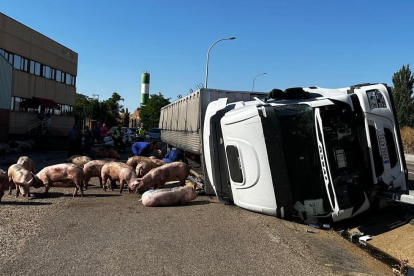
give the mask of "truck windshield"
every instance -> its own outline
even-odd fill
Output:
[[[298,201],[304,204],[304,200],[308,200],[323,199],[323,208],[325,212],[329,212],[331,208],[327,195],[321,172],[321,168],[319,156],[317,149],[317,142],[316,138],[314,110],[310,106],[301,104],[274,107],[278,117],[280,130],[281,130],[284,152],[293,201],[293,205]]]
[[[327,158],[338,203],[340,209],[344,209],[354,207],[354,210],[358,210],[365,200],[364,192],[368,193],[371,190],[373,183],[365,128],[362,114],[358,114],[352,111],[348,104],[340,102],[335,102],[335,105],[321,107],[320,111]]]

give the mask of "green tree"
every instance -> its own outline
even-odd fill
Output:
[[[76,96],[74,111],[75,115],[75,120],[77,124],[78,124],[87,117],[91,116],[91,109],[90,105],[91,101],[91,98],[85,95],[77,93]]]
[[[401,128],[405,126],[414,126],[414,106],[413,93],[414,79],[414,75],[411,71],[409,64],[407,65],[403,65],[399,71],[395,72],[392,78],[392,81],[394,85],[394,90],[393,92],[397,117]]]
[[[122,115],[122,126],[127,127],[129,127],[130,114],[128,108],[126,108]]]
[[[100,120],[106,123],[108,127],[114,126],[117,125],[120,118],[119,114],[120,112],[123,108],[123,106],[119,104],[119,102],[125,100],[116,92],[114,92],[110,98],[106,100],[101,102],[101,110],[102,108],[101,116]]]
[[[160,113],[161,108],[169,104],[170,104],[170,98],[166,99],[161,93],[156,94],[150,95],[150,97],[146,106],[143,106],[140,110],[140,119],[141,123],[143,123],[145,129],[147,129],[147,130],[152,127],[158,127],[159,123]]]

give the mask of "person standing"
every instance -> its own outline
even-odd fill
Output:
[[[51,114],[49,109],[48,112],[45,114],[46,120],[47,129],[50,129],[51,121]]]
[[[91,148],[93,144],[94,139],[93,138],[92,132],[90,131],[88,126],[85,126],[84,137],[84,141],[85,151],[86,155],[89,155]]]
[[[121,126],[117,126],[119,127],[115,130],[113,137],[114,144],[115,150],[119,152],[121,143],[122,143],[122,139]]]
[[[98,122],[97,125],[94,127],[93,132],[94,139],[98,142],[100,141],[100,126]]]
[[[108,134],[107,135],[108,131],[108,127],[107,129],[105,122],[101,128],[100,127],[100,132],[101,140],[103,141],[104,139]]]
[[[72,129],[69,131],[68,138],[68,157],[69,157],[76,154],[76,142],[78,134],[78,126],[76,125],[74,125]]]

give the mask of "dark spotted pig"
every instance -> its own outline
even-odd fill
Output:
[[[102,147],[97,147],[92,149],[89,155],[93,159],[109,158],[119,160],[120,158],[120,156],[115,150],[109,149]]]
[[[9,187],[9,185],[8,176],[6,172],[0,169],[0,203],[1,201],[2,196],[3,198],[4,193]]]
[[[130,187],[137,186],[138,182],[137,177],[132,167],[123,163],[117,162],[111,162],[102,166],[101,175],[103,183],[103,189],[106,190],[106,186],[108,179],[112,181],[119,181],[120,185],[120,193],[122,193],[123,187],[125,183]]]
[[[152,188],[162,188],[166,182],[172,181],[179,180],[180,184],[183,185],[185,184],[185,181],[189,174],[189,167],[185,163],[181,162],[173,162],[159,167],[152,170],[143,177],[138,179],[139,183],[138,187],[130,186],[130,189],[134,190],[136,187],[137,192],[141,193],[146,190]]]
[[[75,185],[75,190],[73,194],[74,198],[76,196],[79,189],[83,197],[83,184],[84,176],[83,169],[79,167],[74,164],[57,164],[59,165],[54,165],[46,167],[40,171],[36,176],[42,181],[46,188],[45,191],[46,196],[51,186],[52,187],[64,187],[73,186],[73,182]]]
[[[76,165],[80,167],[82,167],[87,163],[93,160],[90,157],[86,156],[72,156],[66,160],[67,163],[71,163]]]
[[[183,205],[187,204],[193,200],[197,197],[195,187],[186,186],[184,187],[178,187],[170,189],[150,190],[146,192],[142,195],[142,204],[147,207],[171,206],[176,205]]]

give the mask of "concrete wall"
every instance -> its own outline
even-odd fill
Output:
[[[0,55],[0,142],[7,142],[9,131],[9,119],[11,100],[12,87],[13,77],[13,69],[11,65]]]
[[[13,81],[13,68],[9,62],[5,60],[3,56],[0,56],[0,108],[5,109],[9,109],[11,104],[12,83]]]
[[[37,115],[33,113],[24,112],[10,111],[10,133],[17,134],[23,134],[28,131],[28,127],[37,123]],[[68,134],[69,131],[73,126],[75,122],[75,118],[66,116],[53,116],[52,114],[51,121],[51,127],[52,127],[60,131],[64,135]]]
[[[77,53],[30,28],[1,13],[0,14],[0,47],[6,50],[44,64],[68,73],[75,76],[77,75],[78,54]]]
[[[76,98],[76,88],[73,86],[71,86],[38,76],[26,73],[21,71],[15,70],[14,77],[14,83],[12,92],[12,96],[16,96],[24,98],[32,98],[33,96],[43,98],[49,99],[53,99],[56,103],[69,105],[74,106]]]

